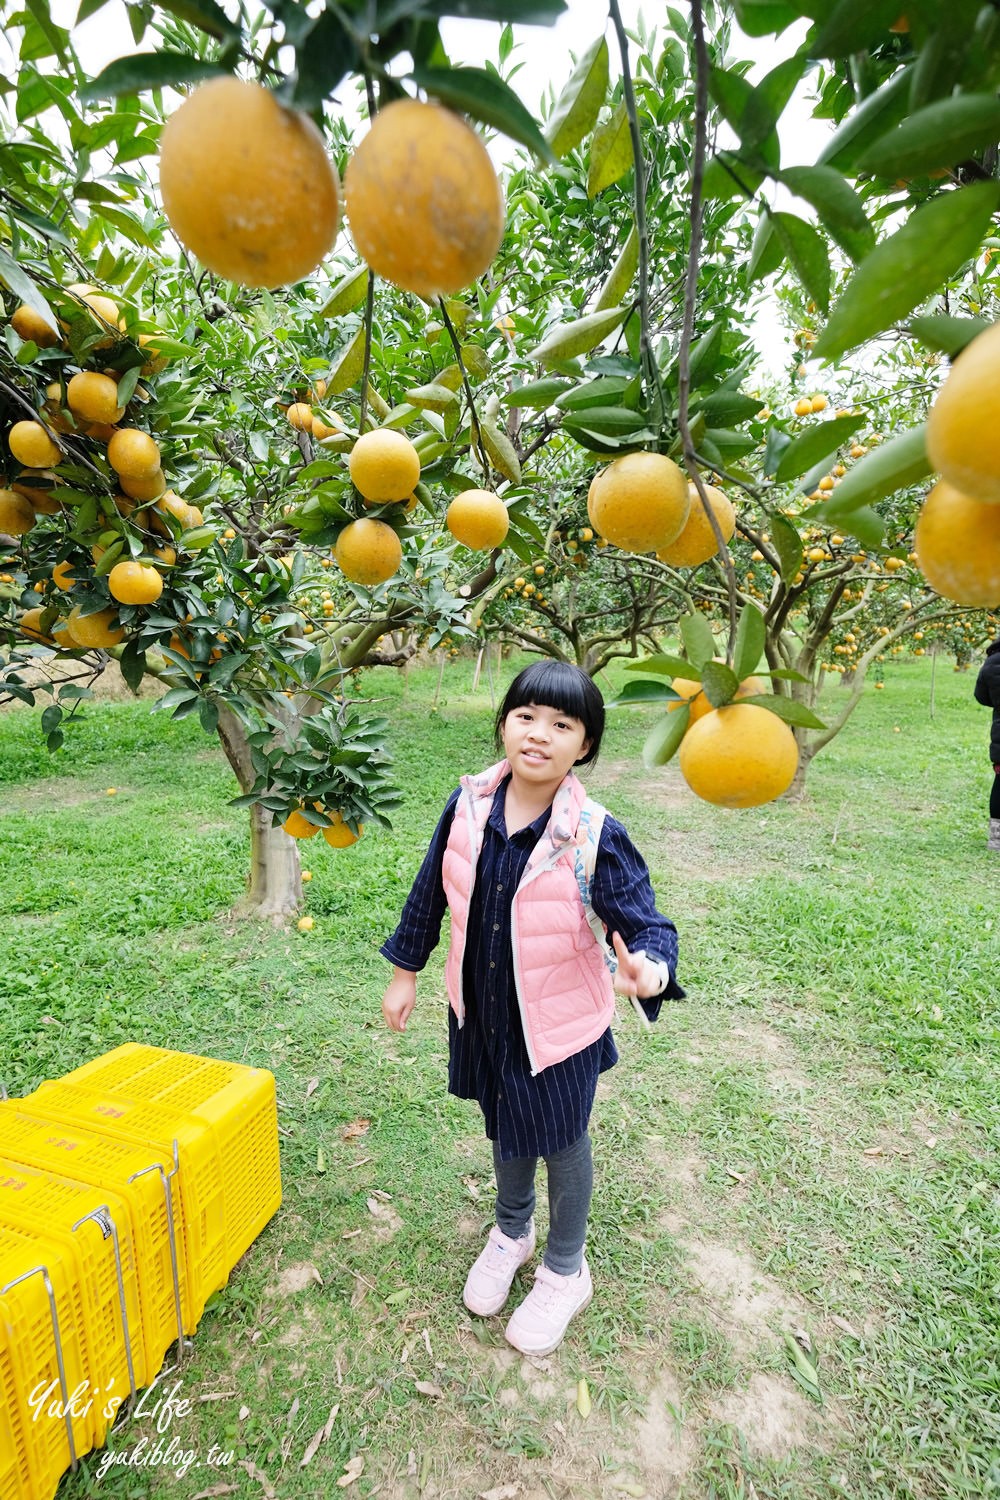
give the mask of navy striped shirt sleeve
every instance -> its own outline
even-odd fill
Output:
[[[380,953],[394,965],[415,972],[422,970],[440,939],[441,924],[447,905],[442,879],[443,858],[459,794],[457,787],[448,800],[405,904],[396,930],[381,947]]]
[[[649,957],[667,963],[671,978],[666,989],[651,999],[638,1001],[650,1020],[657,1020],[663,999],[683,999],[684,993],[675,978],[678,956],[678,938],[675,924],[658,912],[647,865],[622,825],[609,814],[605,818],[599,845],[592,892],[592,902],[597,915],[607,927],[609,939],[617,931],[631,953],[643,948]]]

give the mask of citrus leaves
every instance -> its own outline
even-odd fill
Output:
[[[863,154],[858,164],[859,170],[896,178],[922,175],[951,166],[973,155],[1000,137],[1000,100],[989,94],[969,94],[936,101],[915,113],[877,141]]]
[[[916,209],[901,229],[877,246],[855,272],[833,310],[828,323],[813,351],[816,358],[834,359],[899,322],[936,292],[977,250],[1000,203],[1000,184],[991,181],[979,183],[940,195]]]
[[[862,507],[871,505],[900,489],[919,483],[931,473],[931,466],[925,450],[925,428],[921,424],[871,451],[850,470],[827,501],[810,511],[809,516],[821,516],[831,524],[850,519]]]
[[[587,195],[592,199],[609,186],[621,179],[633,166],[633,149],[626,106],[623,101],[616,109],[610,121],[596,129],[593,136],[587,182]]]
[[[567,360],[571,360],[591,351],[622,323],[628,311],[627,307],[620,306],[593,313],[571,323],[556,325],[539,346],[527,356],[530,360],[543,365],[554,365]]]
[[[595,126],[607,93],[609,78],[609,54],[606,40],[602,34],[582,56],[557,101],[549,120],[546,136],[552,151],[556,157],[563,157],[580,144]]]

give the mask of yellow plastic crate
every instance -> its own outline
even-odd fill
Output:
[[[232,1268],[280,1206],[281,1193],[275,1080],[267,1070],[139,1044],[126,1044],[67,1075],[63,1082],[122,1093],[196,1119],[212,1129],[222,1164],[227,1271]]]
[[[80,1126],[151,1153],[156,1160],[173,1161],[175,1146],[179,1168],[173,1182],[181,1207],[177,1227],[184,1265],[183,1323],[187,1332],[194,1332],[209,1296],[225,1285],[230,1267],[226,1248],[222,1166],[212,1132],[205,1124],[172,1110],[117,1092],[96,1089],[61,1080],[42,1084],[34,1093],[17,1102],[21,1109],[74,1129]]]
[[[182,1320],[187,1280],[178,1220],[181,1209],[176,1184],[168,1180],[173,1164],[168,1158],[159,1159],[149,1147],[139,1147],[104,1134],[31,1115],[22,1101],[0,1102],[0,1153],[30,1166],[108,1190],[120,1197],[128,1210],[135,1255],[147,1370],[158,1371],[168,1348],[179,1337],[178,1316]],[[172,1248],[167,1195],[171,1197],[175,1243]]]
[[[89,1412],[84,1410],[90,1397],[92,1374],[87,1364],[81,1330],[82,1312],[80,1287],[72,1254],[59,1245],[0,1226],[0,1495],[5,1500],[50,1500],[73,1457],[66,1422],[58,1410],[49,1416],[50,1405],[81,1392],[68,1414],[75,1452],[79,1459],[94,1446],[99,1430],[108,1426],[96,1403]],[[54,1296],[65,1387],[61,1383],[55,1331],[43,1266]],[[41,1411],[36,1420],[32,1398]]]
[[[35,1259],[42,1259],[45,1245],[59,1245],[74,1268],[76,1294],[73,1318],[82,1339],[86,1372],[91,1383],[102,1397],[127,1397],[132,1385],[147,1385],[157,1372],[148,1368],[140,1327],[138,1285],[128,1212],[122,1200],[112,1193],[32,1168],[0,1155],[0,1223],[39,1243]],[[103,1402],[94,1403],[95,1445],[102,1445],[110,1422],[102,1417]],[[123,1319],[118,1277],[119,1268],[125,1305]],[[115,1237],[120,1251],[117,1265],[115,1253]],[[99,1211],[100,1219],[85,1217]]]

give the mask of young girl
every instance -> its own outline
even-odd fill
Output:
[[[574,666],[546,661],[529,666],[514,679],[496,717],[495,737],[506,758],[477,776],[466,776],[448,800],[397,927],[380,951],[395,967],[381,1006],[390,1029],[404,1031],[416,999],[416,979],[438,941],[446,905],[450,910],[451,937],[446,967],[450,1033],[449,1092],[480,1102],[492,1147],[497,1183],[496,1224],[465,1282],[464,1303],[472,1312],[486,1317],[503,1309],[516,1273],[535,1251],[534,1182],[538,1156],[546,1159],[550,1216],[547,1246],[530,1292],[506,1325],[506,1339],[523,1353],[547,1354],[559,1344],[571,1319],[592,1297],[592,1278],[583,1252],[593,1179],[588,1123],[599,1075],[619,1058],[610,1031],[615,991],[634,997],[650,1020],[657,1019],[662,999],[684,996],[676,982],[677,936],[675,926],[657,912],[646,865],[621,825],[590,799],[572,769],[597,757],[604,726],[604,700],[588,675]]]

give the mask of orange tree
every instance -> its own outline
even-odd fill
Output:
[[[914,3],[909,33],[893,32],[887,6],[854,4],[736,3],[735,16],[755,35],[778,34],[803,14],[814,24],[756,86],[732,57],[731,12],[670,11],[662,42],[629,44],[616,0],[610,0],[611,40],[594,38],[541,132],[503,79],[514,38],[502,32],[497,70],[450,67],[436,27],[447,3],[347,0],[315,17],[295,3],[247,27],[206,1],[136,14],[162,44],[83,80],[68,37],[40,4],[23,17],[15,131],[3,146],[10,241],[0,266],[10,297],[3,421],[14,484],[24,466],[57,475],[41,505],[21,491],[1,507],[9,535],[30,537],[13,578],[22,611],[39,581],[50,608],[58,594],[29,568],[72,561],[78,623],[120,606],[105,622],[129,674],[152,671],[159,653],[172,677],[167,707],[225,722],[249,702],[253,806],[275,818],[321,801],[358,823],[388,806],[367,763],[318,792],[323,723],[346,729],[342,679],[387,629],[414,627],[429,639],[484,623],[488,601],[505,598],[507,561],[544,566],[547,507],[538,503],[539,480],[554,481],[562,501],[604,459],[608,478],[585,480],[591,526],[633,557],[668,556],[687,520],[669,509],[703,507],[725,575],[728,635],[704,688],[715,709],[729,706],[758,627],[737,631],[740,583],[705,481],[753,485],[759,403],[741,389],[752,362],[746,315],[757,282],[792,275],[824,324],[801,332],[801,347],[834,360],[902,328],[953,354],[982,326],[927,303],[949,292],[989,232],[997,207],[992,12]],[[976,398],[995,346],[973,342],[977,375],[932,414],[932,451],[947,477],[915,548],[936,589],[959,602],[991,585],[994,520],[988,443],[981,474],[954,467],[970,423],[994,431]],[[928,445],[918,424],[869,455],[807,522],[835,526],[866,550],[883,550],[886,500],[929,473]],[[158,491],[157,471],[116,466],[97,428],[145,424],[138,409],[143,335],[159,332],[158,354],[173,355],[150,404],[166,454],[165,480],[182,473],[186,487],[175,511]],[[421,482],[364,490],[340,455],[375,426],[412,435]],[[814,167],[782,169],[777,122],[806,74],[819,84],[818,112],[840,127]],[[444,536],[443,502],[473,488],[503,498],[509,534],[470,562],[458,523]],[[442,105],[504,130],[550,172],[525,162],[508,179],[506,241],[496,185],[475,135]],[[353,239],[371,270],[348,256],[337,279],[302,263],[303,173],[318,197],[307,260],[333,250],[345,173]],[[355,155],[326,102],[349,71],[363,78],[376,127]],[[460,14],[544,23],[565,8],[559,0],[462,0]],[[980,486],[960,520],[987,572],[970,583],[940,538],[955,535],[953,488]],[[124,557],[169,578],[160,598],[116,598],[109,580]],[[834,415],[789,480],[836,455],[847,432]],[[765,707],[805,728],[811,712],[777,677]],[[72,286],[80,280],[122,292],[124,327]],[[298,609],[335,559],[344,577],[312,620]],[[158,162],[162,90],[201,84],[172,115]],[[788,431],[772,436],[765,476],[802,457]],[[54,102],[70,138],[64,152],[34,119]],[[270,654],[243,630],[242,608],[277,639]],[[798,198],[799,212],[776,211],[765,188],[776,181]],[[776,493],[756,486],[771,536],[781,531]],[[399,174],[402,137],[423,155],[420,171]],[[619,482],[633,456],[650,460],[639,487]],[[51,450],[14,431],[39,416]],[[140,489],[126,515],[112,473]],[[276,400],[287,406],[284,453],[273,432]],[[68,389],[78,374],[114,382],[88,381],[87,409]],[[725,123],[735,144],[712,155],[709,142]],[[310,718],[315,765],[298,745]],[[167,235],[159,195],[181,247]],[[401,92],[439,103],[399,103]]]

